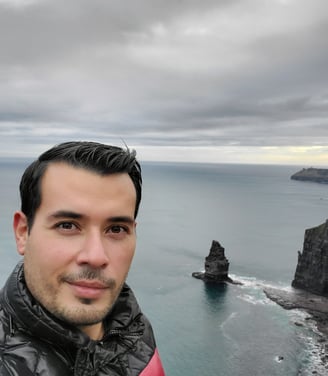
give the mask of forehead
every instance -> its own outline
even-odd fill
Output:
[[[94,195],[103,196],[120,193],[130,195],[136,198],[136,191],[132,180],[127,173],[115,173],[103,175],[91,170],[80,167],[73,166],[69,164],[61,162],[55,162],[48,165],[41,181],[41,194],[42,200],[50,194],[57,195],[61,193],[66,194],[71,191],[76,195],[90,194],[90,198]]]

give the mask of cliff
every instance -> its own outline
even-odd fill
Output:
[[[309,319],[313,319],[322,335],[321,340],[324,344],[325,349],[323,359],[328,366],[328,292],[328,221],[316,227],[305,230],[303,247],[303,251],[299,252],[298,261],[292,286],[295,288],[290,291],[267,287],[263,289],[268,298],[274,301],[286,309],[303,309],[312,315]]]
[[[316,227],[306,230],[304,238],[303,251],[299,252],[298,261],[294,278],[292,282],[293,287],[302,289],[312,293],[328,297],[328,219],[326,222]]]
[[[314,168],[310,167],[312,168],[303,169],[299,171],[291,176],[291,179],[296,180],[305,181],[309,181],[321,183],[328,183],[328,169],[320,169]]]
[[[204,280],[206,282],[217,282],[221,283],[226,282],[233,282],[228,275],[229,266],[229,262],[224,253],[224,249],[217,240],[213,240],[212,243],[209,254],[205,259],[205,272],[196,272],[192,273],[193,277]]]

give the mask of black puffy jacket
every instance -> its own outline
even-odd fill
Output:
[[[140,375],[163,376],[164,374],[157,352],[152,329],[149,322],[142,313],[130,288],[126,284],[111,312],[105,320],[105,334],[102,341],[94,341],[74,327],[62,322],[55,318],[35,301],[27,289],[24,279],[22,263],[19,263],[3,288],[0,293],[0,376],[7,376],[96,376],[133,376]]]

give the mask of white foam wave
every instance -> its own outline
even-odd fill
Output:
[[[228,275],[234,280],[242,283],[241,288],[247,288],[262,289],[266,287],[274,288],[284,290],[286,291],[291,290],[291,287],[281,282],[274,283],[253,277],[249,276],[242,276],[231,274]]]
[[[264,292],[263,295],[259,296],[256,296],[248,294],[243,294],[236,296],[240,299],[248,303],[255,305],[271,305],[276,304],[273,302],[264,295]]]
[[[298,376],[310,376],[314,374],[328,376],[328,370],[322,360],[326,353],[325,343],[317,340],[321,336],[317,329],[314,321],[308,319],[309,315],[306,311],[297,309],[292,310],[286,310],[286,314],[290,316],[290,322],[293,324],[299,324],[301,330],[297,330],[299,336],[302,343],[304,343],[306,348],[307,358],[304,362],[303,369],[299,371]],[[253,277],[246,276],[230,275],[232,279],[240,282],[244,285],[239,285],[241,293],[237,297],[250,304],[257,305],[277,305],[271,299],[267,298],[263,291],[266,288],[278,289],[283,291],[290,292],[294,289],[291,286],[284,283],[273,283]],[[235,313],[231,318],[229,317],[222,325],[224,330],[224,325],[236,316]],[[279,363],[284,360],[277,356],[274,360]]]
[[[227,319],[223,321],[220,325],[220,327],[222,334],[225,338],[227,340],[228,340],[235,349],[237,351],[238,348],[239,350],[239,344],[233,339],[229,333],[229,329],[225,327],[230,324],[230,322],[233,320],[237,317],[238,317],[238,313],[236,312],[232,312],[227,318]]]
[[[314,374],[323,376],[328,374],[328,370],[322,360],[326,355],[326,350],[324,344],[317,341],[314,337],[301,334],[302,341],[306,346],[306,351],[308,355],[308,359],[304,367],[300,372],[300,376],[309,376]]]
[[[244,276],[234,275],[230,275],[233,280],[238,281],[243,284],[237,286],[244,292],[236,297],[248,303],[255,305],[275,305],[275,303],[265,295],[263,290],[266,288],[272,288],[279,289],[287,291],[290,287],[285,285],[279,284],[273,284],[255,277]]]
[[[239,286],[242,288],[248,287],[257,288],[261,288],[259,287],[265,283],[263,281],[258,279],[255,277],[244,276],[240,276],[232,274],[229,274],[230,277],[234,280],[242,283],[243,284]]]
[[[225,326],[232,320],[237,317],[238,313],[236,312],[232,312],[227,318],[227,319],[223,321],[220,325],[220,328],[223,329],[224,329]]]

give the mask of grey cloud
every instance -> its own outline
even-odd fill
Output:
[[[86,0],[68,2],[59,0],[55,2],[49,1],[36,2],[22,8],[0,5],[0,44],[2,51],[2,61],[20,63],[27,63],[32,62],[37,65],[41,61],[50,61],[54,58],[59,59],[65,55],[77,53],[83,55],[86,49],[91,52],[99,46],[109,47],[113,44],[122,44],[131,36],[140,33],[146,33],[148,29],[153,23],[162,22],[167,22],[178,17],[181,12],[195,12],[216,6],[220,3],[213,1],[202,1],[201,5],[198,1],[168,1],[154,0],[150,3],[146,0],[126,3],[117,1],[108,1],[96,0],[91,2]]]
[[[35,1],[23,6],[0,5],[0,136],[13,144],[23,139],[25,144],[59,142],[65,137],[116,140],[124,139],[131,144],[150,146],[169,145],[178,146],[263,145],[327,145],[328,89],[328,50],[325,36],[328,31],[328,3],[324,1],[280,1],[264,2],[257,0],[233,1],[196,0],[184,1],[143,0],[126,3],[115,1]]]

